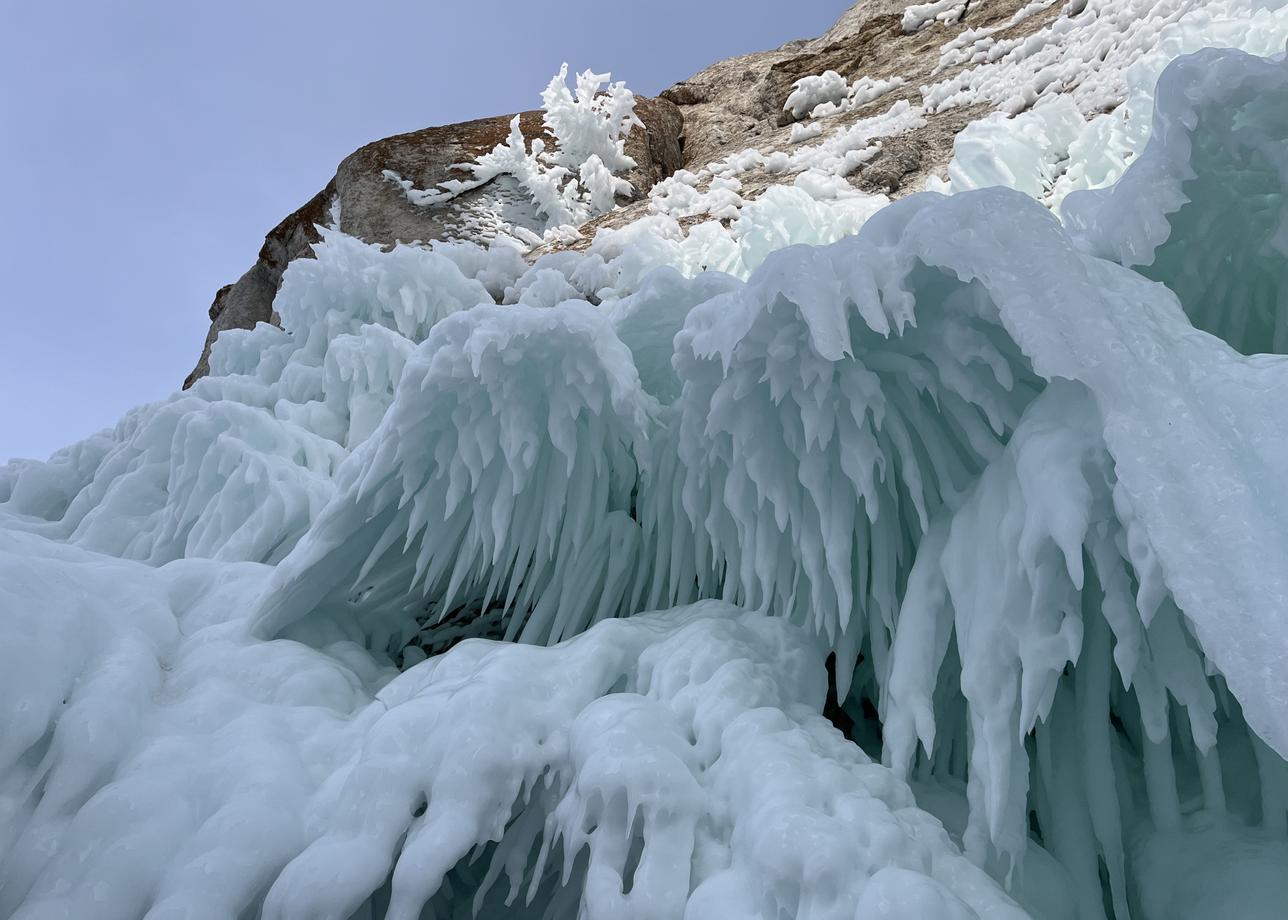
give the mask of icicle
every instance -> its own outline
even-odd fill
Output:
[[[1251,742],[1257,765],[1261,789],[1262,815],[1262,825],[1269,831],[1275,833],[1283,833],[1288,825],[1288,774],[1283,761],[1256,735],[1249,732]]]
[[[1144,774],[1151,818],[1156,829],[1163,831],[1178,831],[1181,826],[1181,814],[1171,749],[1171,738],[1165,735],[1161,740],[1146,738],[1144,742]]]
[[[1087,591],[1084,595],[1084,621],[1086,625],[1082,650],[1075,673],[1074,701],[1077,711],[1082,752],[1080,774],[1095,841],[1105,865],[1115,920],[1130,920],[1127,895],[1122,822],[1123,805],[1118,798],[1111,748],[1110,697],[1110,639],[1108,623],[1098,611],[1089,609],[1104,592]],[[1099,576],[1099,562],[1094,573]]]

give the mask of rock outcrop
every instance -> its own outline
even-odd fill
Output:
[[[634,185],[633,199],[581,226],[582,239],[539,246],[531,256],[565,248],[584,248],[598,229],[623,226],[650,212],[647,191],[682,167],[693,170],[752,147],[765,155],[794,149],[792,115],[783,106],[797,80],[832,70],[846,79],[900,80],[897,89],[828,121],[834,131],[884,111],[902,99],[918,104],[925,83],[947,80],[974,63],[968,60],[945,68],[940,50],[965,30],[986,30],[995,42],[1016,41],[1050,23],[1061,11],[1061,5],[1008,0],[966,5],[959,21],[909,30],[904,26],[905,0],[866,0],[853,6],[820,38],[791,41],[776,49],[723,60],[664,91],[657,99],[637,97],[636,112],[643,123],[627,136],[626,151],[639,165],[625,177]],[[512,116],[506,115],[402,134],[366,145],[345,159],[326,188],[268,234],[257,261],[236,283],[220,289],[209,311],[212,323],[199,362],[185,382],[185,388],[208,372],[209,348],[220,331],[273,320],[272,301],[289,261],[309,256],[318,224],[334,223],[344,232],[376,244],[462,238],[482,243],[497,231],[503,217],[513,222],[514,193],[503,177],[433,208],[417,206],[384,173],[389,171],[423,190],[461,174],[452,167],[488,151],[506,138]],[[879,154],[846,177],[857,189],[896,196],[920,187],[927,176],[941,171],[952,155],[954,138],[964,127],[996,106],[977,103],[929,109],[918,127],[883,138]],[[738,172],[742,199],[751,200],[772,185],[793,181],[794,174],[754,168]],[[544,135],[541,111],[520,114],[520,127],[527,140]]]

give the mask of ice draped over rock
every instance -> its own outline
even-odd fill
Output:
[[[632,127],[644,124],[634,113],[635,97],[622,82],[608,84],[611,75],[584,71],[576,76],[574,91],[567,88],[568,67],[565,62],[542,93],[544,127],[554,149],[546,151],[546,138],[535,138],[529,145],[521,129],[521,114],[513,117],[507,139],[476,159],[454,167],[470,178],[446,180],[433,189],[416,189],[412,182],[392,171],[384,170],[384,177],[400,187],[411,204],[421,207],[434,207],[500,179],[513,185],[517,212],[498,229],[504,235],[537,244],[542,238],[532,228],[553,231],[582,223],[594,215],[613,210],[617,196],[632,192],[631,182],[614,174],[632,169],[638,164],[625,153],[625,137]]]
[[[1114,185],[1067,195],[1053,212],[1017,189],[984,188],[886,203],[813,175],[742,206],[735,226],[668,237],[665,214],[529,266],[506,244],[378,248],[332,231],[287,273],[276,303],[283,325],[223,334],[214,348],[211,377],[50,458],[0,467],[0,914],[22,918],[712,917],[1065,918],[1272,917],[1288,897],[1288,628],[1288,357],[1282,356],[1288,91],[1285,62],[1224,50],[1181,59],[1161,76],[1149,130]],[[950,12],[950,4],[926,4],[911,27]]]

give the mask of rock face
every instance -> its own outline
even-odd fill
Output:
[[[966,29],[988,29],[999,42],[1022,38],[1050,22],[1062,9],[1057,2],[1012,22],[1027,0],[1000,0],[968,7],[961,21],[905,32],[902,21],[906,0],[864,0],[851,8],[821,38],[791,41],[776,49],[724,60],[664,91],[657,100],[637,96],[636,111],[644,126],[629,133],[625,150],[639,165],[626,177],[634,187],[634,200],[583,225],[581,241],[541,246],[531,254],[586,246],[597,229],[627,225],[649,211],[647,191],[682,167],[693,170],[753,146],[765,154],[792,149],[791,116],[783,106],[797,79],[833,70],[846,78],[903,79],[899,88],[830,121],[837,128],[877,114],[901,99],[918,102],[922,84],[950,78],[968,65],[940,68],[940,48]],[[503,177],[430,209],[412,204],[398,185],[383,176],[387,169],[423,190],[461,174],[451,167],[488,151],[507,137],[512,116],[506,115],[399,135],[368,144],[345,159],[326,188],[269,233],[255,265],[234,284],[220,288],[210,309],[212,323],[199,362],[185,382],[185,388],[208,372],[209,348],[220,331],[275,320],[271,305],[288,262],[311,254],[309,246],[319,238],[314,226],[337,220],[339,229],[368,242],[383,243],[460,239],[482,242],[494,234],[502,216],[514,222],[514,208],[521,205]],[[927,175],[940,172],[951,158],[955,135],[991,107],[964,104],[928,114],[919,128],[884,139],[879,155],[846,178],[864,191],[898,195],[918,188]],[[740,175],[742,199],[751,200],[772,185],[793,181],[793,175],[753,169]],[[528,140],[544,135],[541,111],[522,112],[519,127]]]

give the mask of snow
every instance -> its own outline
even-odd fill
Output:
[[[819,137],[823,132],[823,126],[819,124],[808,124],[796,123],[791,126],[791,131],[789,139],[793,144]]]
[[[547,129],[557,141],[559,148],[550,155],[550,162],[571,169],[576,168],[592,157],[597,157],[605,168],[614,173],[632,169],[636,164],[624,151],[625,136],[633,126],[643,126],[634,113],[635,99],[623,82],[609,83],[611,74],[597,74],[587,71],[577,74],[575,91],[569,91],[566,83],[568,65],[564,64],[542,94],[544,118]]]
[[[942,51],[985,59],[880,113],[849,122],[814,99],[842,108],[877,84],[829,78],[795,88],[818,143],[737,154],[658,184],[645,217],[529,263],[514,235],[383,249],[326,228],[312,258],[291,263],[274,306],[283,324],[221,334],[206,379],[51,457],[0,466],[0,915],[18,918],[741,917],[1159,920],[1280,915],[1288,851],[1288,540],[1285,207],[1288,86],[1283,5],[1092,3],[1070,6],[1009,50],[978,30]],[[634,101],[606,77],[560,73],[544,95],[558,150],[516,136],[474,165],[523,193],[552,222],[611,205]],[[1002,106],[961,133],[943,190],[894,201],[857,191],[845,177],[896,136],[966,99]],[[1057,93],[1052,48],[1085,66]],[[762,168],[779,178],[762,192],[751,179]]]
[[[742,182],[733,176],[717,176],[710,181],[705,191],[698,191],[699,176],[687,170],[681,170],[654,186],[650,193],[650,210],[677,218],[707,215],[718,220],[734,220],[745,202],[738,194],[742,188]]]

